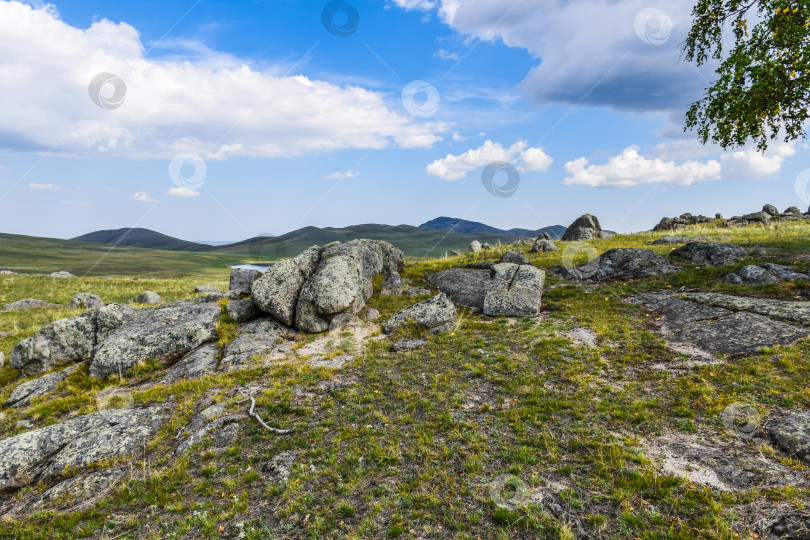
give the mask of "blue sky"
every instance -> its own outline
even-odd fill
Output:
[[[418,224],[441,215],[471,219],[506,228],[567,224],[584,212],[596,213],[605,227],[621,231],[648,230],[663,216],[686,212],[729,215],[757,210],[765,203],[808,208],[807,194],[796,188],[810,163],[806,144],[775,144],[765,157],[749,147],[726,152],[702,145],[682,129],[685,105],[697,98],[714,73],[680,62],[679,47],[688,28],[690,5],[679,1],[606,0],[550,1],[474,0],[396,0],[329,2],[259,1],[109,2],[76,0],[51,4],[0,0],[0,165],[0,232],[69,238],[96,229],[142,226],[189,240],[237,240],[260,234],[280,234],[308,225],[337,227],[361,223]],[[486,190],[481,176],[491,162],[501,162],[493,190]],[[520,178],[516,192],[496,196],[510,169]],[[324,9],[336,13],[329,29],[323,24]],[[126,88],[116,97],[114,82]]]

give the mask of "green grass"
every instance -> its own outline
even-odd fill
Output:
[[[687,286],[788,298],[796,294],[795,285],[729,288],[722,280],[729,269],[698,269],[688,265],[680,274],[657,279],[582,287],[563,285],[545,293],[543,315],[535,319],[485,318],[463,311],[458,327],[448,334],[426,335],[414,326],[400,330],[396,337],[426,337],[429,346],[416,352],[392,353],[387,339],[369,341],[366,348],[354,348],[356,360],[340,371],[312,367],[302,361],[212,376],[198,381],[138,388],[160,376],[161,365],[146,363],[125,383],[136,404],[172,403],[173,414],[145,455],[133,456],[128,474],[110,494],[73,513],[44,512],[0,521],[0,536],[22,538],[415,538],[577,538],[579,526],[596,538],[743,538],[755,530],[739,509],[753,502],[803,508],[810,497],[808,487],[756,488],[723,493],[660,472],[645,451],[644,441],[663,435],[699,435],[718,444],[729,439],[717,417],[732,401],[752,401],[766,414],[779,408],[810,409],[810,340],[709,366],[673,371],[653,370],[651,364],[684,360],[666,347],[645,309],[621,300],[639,291]],[[225,401],[231,410],[246,410],[230,392],[247,384],[257,389],[257,411],[272,425],[296,430],[286,437],[267,432],[251,420],[242,421],[242,435],[228,449],[217,450],[206,440],[178,460],[172,454],[178,430],[193,417],[201,400]],[[96,290],[109,282],[105,300],[123,300],[148,287],[170,299],[189,296],[196,279],[180,278],[145,281],[88,279],[54,284],[41,278],[13,276],[18,286],[3,291],[10,300],[32,295],[62,303],[77,285]],[[68,379],[53,394],[19,410],[4,410],[0,428],[11,434],[21,418],[43,425],[96,407],[95,394],[119,381],[93,381],[82,369]],[[792,225],[741,230],[690,228],[676,234],[730,236],[743,246],[764,246],[767,260],[791,263],[808,270],[809,226]],[[491,481],[504,474],[519,478],[529,490],[543,495],[515,508],[499,508],[490,490]],[[448,259],[410,260],[403,274],[420,287],[427,272],[475,260],[497,258],[504,247]],[[52,317],[71,315],[65,310],[42,310],[37,314],[0,314],[0,331],[14,323],[25,336]],[[298,452],[288,482],[270,481],[260,465],[288,449]],[[615,247],[638,247],[663,234],[644,233],[593,242],[600,252]],[[411,298],[374,296],[370,302],[386,318],[414,302]],[[564,333],[572,327],[586,327],[598,337],[595,349],[574,343]],[[544,269],[560,262],[566,243],[558,252],[529,255]],[[0,372],[0,398],[18,383],[9,369]],[[224,344],[233,337],[233,324],[223,317],[220,340]],[[37,484],[13,495],[17,498],[33,497],[48,486]],[[809,468],[782,456],[781,463],[806,475]],[[665,255],[673,246],[654,246],[654,250]],[[335,351],[349,350],[346,344],[335,344]],[[6,352],[15,339],[0,343]]]

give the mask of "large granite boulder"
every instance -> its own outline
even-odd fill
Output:
[[[545,277],[545,272],[531,265],[525,264],[521,265],[502,263],[494,266],[493,284],[485,296],[483,308],[483,313],[492,316],[536,316],[540,310],[542,293]]]
[[[746,256],[745,250],[736,244],[712,242],[692,242],[671,252],[672,257],[679,258],[694,263],[707,263],[716,267],[734,264]]]
[[[769,204],[767,204],[763,206],[762,211],[772,217],[778,216],[780,213],[777,208],[773,205]]]
[[[166,418],[164,410],[159,407],[144,408],[127,408],[101,411],[67,420],[61,423],[0,440],[0,489],[20,488],[40,481],[45,481],[58,476],[69,470],[84,468],[93,464],[124,456],[142,448],[156,432]]]
[[[263,311],[269,313],[288,326],[292,325],[295,319],[295,312],[299,294],[302,287],[315,271],[321,258],[322,250],[318,245],[306,250],[294,258],[283,260],[270,268],[253,282],[251,293],[252,301]]]
[[[247,269],[234,269],[231,273],[229,284],[229,290],[241,294],[247,295],[251,294],[252,284],[263,274],[257,270]]]
[[[233,300],[228,302],[226,310],[229,317],[236,323],[243,323],[251,320],[262,314],[261,310],[255,305],[251,299],[244,300]]]
[[[146,316],[135,319],[112,333],[95,349],[90,366],[90,375],[96,377],[124,374],[137,363],[152,358],[162,358],[191,350],[206,342],[216,340],[216,327],[221,315],[221,309],[218,304],[210,302],[178,301],[147,312]]]
[[[491,269],[478,269],[452,268],[424,276],[425,280],[430,284],[436,287],[444,293],[456,304],[463,306],[482,310],[486,294],[494,284]]]
[[[29,298],[31,299],[25,299],[13,302],[0,306],[0,312],[14,311],[21,310],[41,308],[46,307],[50,308],[57,307],[60,305],[51,303],[38,299]]]
[[[394,314],[383,327],[383,333],[389,334],[411,323],[435,333],[448,331],[454,327],[457,315],[456,307],[443,292],[439,294]]]
[[[661,276],[674,273],[679,270],[673,266],[665,259],[651,250],[640,248],[617,248],[608,251],[585,264],[568,268],[562,265],[558,265],[550,269],[550,272],[561,277],[578,281],[588,280],[599,281],[614,279],[638,279],[655,276]]]
[[[58,320],[41,328],[32,336],[21,341],[12,351],[10,358],[10,365],[24,374],[29,376],[46,371],[57,364],[88,359],[91,355],[96,342],[96,332],[95,311],[75,317]]]
[[[98,295],[87,293],[77,293],[68,304],[68,308],[74,308],[94,309],[104,307],[104,302]]]
[[[586,241],[601,238],[602,228],[596,216],[589,214],[584,214],[572,223],[566,230],[561,239],[564,241]]]

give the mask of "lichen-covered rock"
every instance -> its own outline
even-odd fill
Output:
[[[270,268],[253,282],[251,292],[251,297],[254,303],[263,311],[269,313],[288,326],[292,325],[295,320],[295,312],[299,294],[304,284],[312,275],[315,271],[321,258],[322,249],[317,246],[313,246],[295,257],[281,261]]]
[[[737,274],[740,278],[743,284],[748,284],[759,285],[780,282],[780,279],[763,268],[755,265],[748,265],[741,269]]]
[[[247,295],[251,294],[252,284],[263,274],[257,270],[247,269],[234,269],[231,273],[229,284],[229,290],[241,294]]]
[[[770,204],[767,204],[763,206],[762,211],[770,216],[776,216],[780,215],[778,210],[775,206]]]
[[[67,470],[84,468],[92,464],[127,455],[140,448],[153,436],[165,419],[165,411],[159,407],[144,408],[127,408],[101,411],[73,418],[60,423],[0,440],[0,489],[17,488],[58,476]]]
[[[427,346],[428,342],[423,339],[415,339],[411,340],[402,340],[394,343],[390,349],[394,352],[401,352],[418,350]]]
[[[666,236],[649,243],[649,245],[673,245],[704,241],[710,239],[707,237],[694,237],[672,236]]]
[[[262,312],[253,302],[250,298],[245,300],[233,300],[228,302],[226,310],[228,315],[234,322],[241,323],[247,322],[259,316]]]
[[[650,250],[641,248],[617,248],[608,251],[585,264],[569,268],[559,265],[550,269],[551,273],[567,279],[601,281],[613,279],[639,279],[654,276],[661,276],[674,273],[679,270],[661,256]]]
[[[504,254],[499,261],[499,263],[509,263],[519,265],[528,265],[532,263],[524,253],[510,250],[507,250]]]
[[[810,413],[793,413],[786,416],[770,420],[767,429],[773,443],[791,456],[810,466]]]
[[[104,307],[104,302],[98,295],[87,293],[77,293],[68,304],[68,308],[74,308],[94,309]]]
[[[36,510],[47,509],[59,511],[78,508],[92,504],[96,499],[109,491],[123,476],[123,472],[119,468],[110,470],[98,470],[70,478],[61,482],[46,490],[32,508]]]
[[[147,317],[152,308],[138,309],[130,305],[124,304],[110,304],[93,311],[96,329],[96,344],[100,343],[106,339],[111,334],[123,326],[137,319],[142,319]]]
[[[707,242],[692,242],[680,248],[675,250],[671,254],[672,257],[679,258],[694,263],[707,263],[716,267],[734,264],[746,256],[745,250],[739,246],[729,243]]]
[[[221,314],[219,304],[203,302],[179,301],[148,312],[146,316],[132,321],[115,331],[95,349],[90,366],[90,375],[96,377],[106,377],[110,375],[124,374],[137,363],[149,359],[160,358],[191,350],[206,342],[214,340],[216,336],[216,326]]]
[[[60,371],[44,375],[35,379],[25,382],[17,386],[3,405],[9,407],[18,407],[27,405],[34,398],[41,397],[54,390],[58,384],[64,380],[78,369],[79,365],[74,365]]]
[[[380,293],[383,296],[396,296],[402,294],[403,288],[403,282],[401,276],[397,271],[394,271],[381,282]]]
[[[453,328],[457,315],[456,308],[443,292],[438,295],[414,305],[393,315],[383,327],[383,332],[389,334],[411,322],[434,333],[448,331]]]
[[[584,214],[573,222],[566,230],[561,239],[564,241],[586,241],[601,238],[602,228],[596,216],[589,214]]]
[[[163,302],[162,298],[156,293],[152,291],[146,291],[139,294],[132,300],[133,303],[142,304],[157,304]]]
[[[455,304],[472,308],[483,309],[486,294],[494,284],[491,275],[491,269],[472,269],[452,268],[427,275],[425,279],[428,283],[436,287],[450,298]]]
[[[540,310],[542,293],[545,277],[545,272],[531,265],[497,264],[494,269],[495,273],[493,285],[485,295],[483,310],[484,314],[491,316],[537,316]]]
[[[171,384],[183,380],[192,380],[197,379],[215,371],[217,367],[217,361],[218,349],[216,344],[209,343],[201,346],[185,355],[181,360],[177,362],[161,380],[161,384]]]
[[[38,299],[25,299],[6,304],[0,307],[0,312],[14,311],[47,307],[59,307],[59,305],[51,303]]]
[[[810,276],[796,271],[792,268],[787,266],[770,263],[760,265],[765,269],[773,274],[777,277],[784,280],[794,281],[798,280],[805,281],[810,279]]]
[[[550,240],[546,239],[542,239],[538,238],[534,243],[531,249],[532,253],[552,251],[558,250],[557,246]]]
[[[199,286],[195,286],[194,292],[197,293],[213,293],[220,292],[217,287],[209,285],[201,285]]]
[[[256,320],[241,327],[240,334],[229,344],[224,349],[219,365],[219,371],[233,371],[250,365],[253,360],[271,353],[288,337],[296,334],[295,330],[284,325],[273,317],[268,317]]]
[[[58,364],[74,361],[86,360],[90,357],[96,342],[95,312],[89,312],[79,316],[58,320],[40,329],[32,336],[21,341],[12,351],[10,358],[10,365],[27,376],[43,372]]]

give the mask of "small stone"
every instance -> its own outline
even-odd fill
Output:
[[[242,294],[251,294],[252,283],[263,274],[257,270],[243,269],[234,269],[231,273],[229,285],[229,290]]]
[[[715,219],[720,220],[724,220],[724,217],[722,213],[716,213],[715,215]]]
[[[426,340],[418,339],[413,340],[404,340],[396,342],[392,345],[391,350],[395,352],[400,352],[417,350],[427,346],[428,342]]]
[[[767,429],[772,441],[791,456],[810,466],[810,413],[792,413],[783,418],[770,421]]]
[[[773,275],[763,268],[755,265],[750,265],[745,267],[738,272],[739,276],[745,284],[761,285],[771,283],[776,283],[781,282],[779,278]]]
[[[426,289],[413,287],[411,287],[403,293],[409,297],[414,298],[431,294],[431,291]]]
[[[449,254],[451,257],[455,257],[460,256],[460,252],[453,250],[451,250]]]
[[[380,294],[383,296],[397,296],[401,294],[403,289],[403,284],[402,279],[399,273],[394,270],[388,277],[381,282],[381,287]]]
[[[357,321],[357,317],[352,314],[343,312],[345,313],[340,313],[334,316],[330,322],[328,331],[331,333],[341,332],[344,328]]]
[[[364,318],[368,321],[374,321],[378,320],[381,316],[380,312],[377,309],[373,308],[368,308],[366,309]]]
[[[505,252],[499,261],[499,263],[508,263],[520,265],[527,265],[532,263],[522,252],[520,252],[510,250]]]
[[[405,309],[392,316],[382,329],[385,334],[389,334],[411,322],[434,333],[448,331],[454,327],[457,314],[456,308],[444,293],[440,294]]]
[[[98,295],[87,293],[77,293],[68,304],[68,308],[74,308],[94,309],[104,307],[104,302]]]
[[[210,293],[219,292],[218,288],[214,286],[206,285],[202,285],[200,286],[196,286],[194,290],[195,293]]]
[[[42,300],[30,298],[32,299],[25,299],[6,304],[0,307],[0,312],[23,310],[29,309],[44,308],[58,307],[58,304],[49,303]]]
[[[482,244],[482,249],[491,249],[491,245],[488,243],[486,242]]]
[[[146,291],[136,296],[132,301],[133,303],[144,304],[157,304],[163,302],[162,298],[156,293],[152,291]]]
[[[743,280],[742,279],[738,274],[734,273],[730,273],[725,277],[725,281],[732,284],[743,284]]]
[[[76,278],[76,276],[66,271],[58,271],[60,272],[55,272],[48,275],[47,277],[52,278],[59,279]]]

